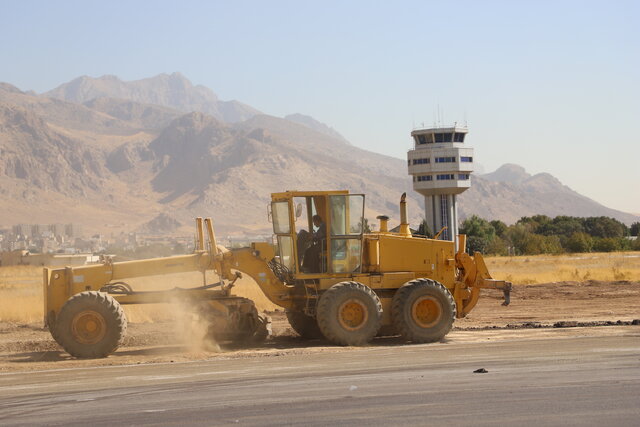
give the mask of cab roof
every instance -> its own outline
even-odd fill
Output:
[[[278,200],[289,199],[293,197],[312,197],[321,196],[344,195],[348,195],[350,191],[346,190],[320,191],[302,191],[294,190],[292,191],[288,191],[276,193],[272,193],[271,196],[272,200]]]

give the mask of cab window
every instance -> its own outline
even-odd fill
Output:
[[[338,195],[329,197],[330,223],[331,236],[330,255],[330,271],[334,273],[357,272],[361,270],[362,241],[363,227],[364,201],[364,195]]]

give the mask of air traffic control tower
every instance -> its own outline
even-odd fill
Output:
[[[408,152],[408,172],[413,178],[413,189],[425,197],[425,218],[432,233],[437,234],[443,227],[448,227],[440,234],[440,239],[455,241],[458,233],[458,217],[456,196],[470,187],[470,176],[473,171],[473,148],[464,145],[464,141],[468,131],[466,127],[460,127],[455,124],[451,127],[443,127],[419,129],[412,130],[411,136],[414,140],[414,148]]]

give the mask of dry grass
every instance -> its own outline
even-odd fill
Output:
[[[516,284],[546,283],[564,281],[585,281],[589,280],[616,281],[626,280],[631,281],[640,281],[640,252],[616,252],[612,253],[589,253],[581,254],[525,256],[513,257],[492,257],[486,259],[487,266],[493,278],[508,280]]]
[[[31,323],[43,320],[43,302],[42,279],[42,268],[33,266],[6,266],[0,268],[0,321],[9,321]]]
[[[33,266],[6,266],[0,268],[0,321],[26,323],[42,322],[44,316],[42,277],[42,268]],[[137,290],[154,290],[171,289],[175,287],[187,288],[201,286],[203,279],[201,273],[185,273],[125,280]],[[148,304],[144,305],[124,305],[128,320],[135,323],[149,322],[174,319],[178,310],[170,304]],[[278,307],[266,298],[256,283],[250,277],[244,277],[236,282],[233,293],[253,300],[259,311],[272,310]],[[207,274],[207,284],[218,281],[217,277],[212,274]]]
[[[554,256],[547,255],[512,257],[494,257],[486,259],[489,270],[494,278],[509,280],[516,284],[549,283],[549,282],[598,280],[609,281],[627,280],[640,281],[640,252],[620,252],[616,253],[581,254]],[[43,317],[42,272],[41,267],[25,266],[0,267],[0,321],[27,323],[41,322]],[[198,272],[126,280],[137,290],[168,289],[175,287],[189,288],[201,285],[204,281]],[[130,322],[138,323],[174,319],[179,309],[169,304],[125,305],[125,311]],[[237,295],[252,299],[260,311],[278,308],[266,298],[256,283],[250,277],[244,277],[236,282],[233,292]],[[207,276],[207,283],[217,282],[217,277],[211,274]]]

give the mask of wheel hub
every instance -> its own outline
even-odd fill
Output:
[[[85,310],[75,315],[71,324],[71,331],[74,338],[77,342],[84,344],[94,344],[102,340],[106,333],[106,323],[104,317],[99,313],[92,310]]]
[[[428,328],[437,324],[442,315],[442,309],[438,301],[434,298],[430,296],[424,296],[419,298],[413,303],[411,312],[413,320],[421,327]]]
[[[347,330],[352,331],[358,330],[365,325],[368,319],[368,311],[366,306],[360,301],[354,298],[352,298],[340,305],[338,312],[338,317],[340,325]]]

